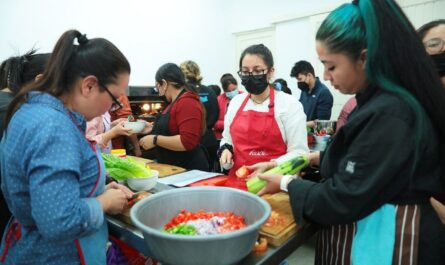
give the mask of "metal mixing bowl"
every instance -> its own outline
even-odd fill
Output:
[[[192,188],[180,188],[155,194],[137,203],[131,210],[131,217],[133,224],[141,230],[146,244],[153,257],[165,264],[198,265],[204,265],[235,264],[250,253],[256,241],[261,225],[266,222],[271,212],[271,206],[261,198],[247,192],[235,189],[222,187],[194,187]],[[168,222],[183,209],[194,212],[201,210],[219,212],[217,211],[232,212],[237,215],[244,216],[247,227],[239,230],[217,235],[197,235],[193,236],[185,235],[169,234],[162,231],[164,225]]]

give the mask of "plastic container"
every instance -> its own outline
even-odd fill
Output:
[[[118,157],[125,158],[126,156],[126,150],[124,149],[112,149],[110,153],[113,155],[117,156]]]

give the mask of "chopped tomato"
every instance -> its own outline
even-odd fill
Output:
[[[215,216],[224,218],[224,224],[219,227],[218,229],[220,233],[236,230],[240,229],[246,226],[243,216],[238,216],[231,212],[207,212],[202,210],[195,212],[189,212],[185,210],[181,210],[177,215],[172,218],[170,222],[164,225],[164,230],[167,230],[182,223],[185,223],[191,220],[204,219],[210,219]]]
[[[251,172],[247,169],[247,167],[243,165],[243,166],[240,167],[235,173],[237,177],[241,179],[246,179],[248,175],[249,176]]]
[[[258,238],[260,239],[256,242],[254,247],[252,251],[256,254],[262,253],[266,251],[268,247],[268,244],[267,239],[263,238]]]
[[[280,214],[274,211],[272,211],[270,216],[264,225],[266,227],[268,227],[282,225],[284,224],[284,218],[280,216]]]

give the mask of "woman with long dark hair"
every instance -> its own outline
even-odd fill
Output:
[[[429,202],[430,196],[444,191],[445,169],[445,92],[433,65],[413,27],[399,6],[392,0],[360,0],[345,4],[334,10],[322,23],[316,35],[316,47],[319,58],[325,67],[324,78],[343,94],[356,94],[357,106],[350,115],[346,124],[339,129],[324,153],[309,153],[310,163],[319,166],[324,182],[316,183],[295,176],[261,175],[269,183],[261,193],[274,193],[281,189],[289,192],[293,213],[299,224],[303,218],[320,226],[315,264],[445,264],[445,237],[444,228]]]
[[[2,190],[13,217],[6,230],[1,244],[0,257],[1,264],[104,264],[108,238],[108,231],[104,213],[114,214],[122,212],[132,194],[126,187],[115,183],[105,185],[105,174],[104,165],[97,144],[88,141],[85,136],[86,121],[93,119],[108,110],[119,108],[121,104],[115,99],[123,94],[128,85],[130,70],[130,66],[124,55],[109,41],[101,38],[89,39],[76,30],[69,30],[60,37],[51,55],[40,80],[20,90],[9,106],[6,121],[7,126],[2,142],[1,156]]]
[[[168,63],[160,67],[156,73],[155,79],[157,88],[160,96],[166,100],[168,104],[162,112],[156,118],[151,134],[140,139],[140,144],[145,150],[155,148],[158,162],[179,166],[188,169],[195,169],[208,171],[209,166],[205,152],[204,147],[200,144],[200,140],[206,129],[205,111],[204,107],[200,101],[198,94],[187,86],[184,75],[180,68],[176,64]]]

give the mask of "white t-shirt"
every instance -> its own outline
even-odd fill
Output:
[[[276,159],[277,163],[280,164],[296,156],[305,154],[309,152],[307,141],[306,118],[302,105],[296,98],[283,92],[275,91],[274,115],[282,136],[283,141],[287,146],[287,153],[284,155]],[[233,146],[232,138],[230,134],[230,127],[235,115],[242,104],[246,97],[250,95],[249,93],[240,93],[231,100],[224,118],[224,130],[222,135],[221,146],[227,143]],[[268,112],[269,110],[268,106],[270,102],[270,97],[261,104],[256,104],[250,98],[247,102],[243,111],[253,110],[260,112]]]

